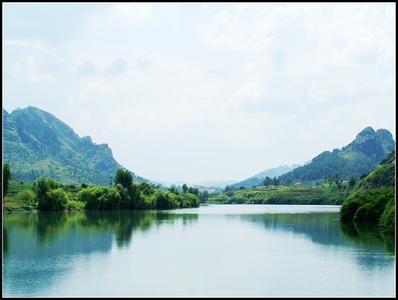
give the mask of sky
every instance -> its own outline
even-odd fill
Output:
[[[79,136],[90,135],[95,143],[108,143],[117,161],[140,176],[160,182],[182,181],[190,183],[244,179],[264,170],[282,165],[302,164],[323,151],[341,147],[351,142],[359,131],[368,126],[388,129],[395,136],[396,58],[395,3],[332,3],[326,4],[298,3],[250,3],[219,4],[203,3],[127,3],[105,4],[78,3],[36,4],[3,3],[3,106],[8,112],[31,105],[51,113],[72,127]]]

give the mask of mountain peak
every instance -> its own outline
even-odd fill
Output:
[[[290,181],[317,181],[322,180],[328,176],[334,176],[338,175],[342,178],[348,178],[351,176],[360,176],[374,169],[395,147],[395,142],[390,132],[386,129],[379,129],[376,131],[370,126],[363,129],[350,144],[339,149],[335,149],[331,152],[326,150],[317,156],[307,165],[298,168],[288,173],[281,176],[281,180],[285,182]]]
[[[29,106],[23,109],[17,109],[5,118],[4,129],[4,161],[10,163],[12,169],[16,179],[31,181],[43,176],[53,178],[64,183],[82,183],[109,184],[109,178],[114,176],[120,166],[114,158],[111,150],[107,144],[98,145],[92,142],[90,137],[81,138],[65,123],[50,113],[33,106]],[[5,115],[5,109],[2,114]]]
[[[393,139],[391,138],[393,138],[391,132],[386,129],[381,129],[383,128],[379,129],[376,131],[376,135],[380,137],[385,137]]]
[[[374,129],[372,127],[368,126],[369,127],[364,128],[362,131],[357,134],[357,138],[360,137],[358,138],[371,135],[375,135],[376,133]]]

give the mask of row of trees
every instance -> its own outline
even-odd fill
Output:
[[[36,202],[38,210],[47,211],[60,211],[68,209],[71,210],[81,208],[89,210],[137,209],[167,209],[191,207],[198,207],[200,202],[199,197],[200,194],[198,190],[187,186],[182,188],[182,192],[177,189],[162,190],[151,184],[146,183],[134,184],[133,179],[133,174],[129,171],[125,169],[119,169],[116,174],[113,186],[92,186],[82,185],[74,197],[67,191],[69,186],[65,186],[50,179],[41,178],[33,184],[34,195],[29,194],[29,203]]]
[[[134,184],[133,179],[133,174],[126,169],[121,168],[116,173],[113,185],[109,186],[92,186],[90,187],[86,184],[82,184],[80,188],[73,185],[63,185],[51,179],[42,178],[33,183],[32,190],[19,192],[16,196],[16,198],[31,205],[36,203],[38,210],[49,211],[59,211],[67,209],[71,209],[84,208],[88,210],[132,209],[166,209],[192,207],[198,207],[200,202],[206,202],[208,198],[208,191],[201,192],[196,188],[190,187],[185,184],[180,187],[173,186],[167,190],[161,189],[152,184],[144,183]],[[3,193],[7,193],[11,174],[10,166],[6,164],[3,167]]]

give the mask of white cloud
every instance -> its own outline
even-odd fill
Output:
[[[140,175],[155,179],[196,181],[230,179],[242,179],[262,170],[282,164],[302,163],[324,150],[342,146],[365,126],[385,127],[393,131],[395,116],[395,18],[394,5],[364,4],[315,4],[173,5],[133,3],[116,5],[105,4],[76,18],[65,40],[36,39],[28,35],[8,33],[4,44],[4,66],[5,105],[7,109],[35,105],[56,115],[69,124],[81,135],[91,135],[94,141],[108,143],[119,161]]]

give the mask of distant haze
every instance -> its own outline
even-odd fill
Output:
[[[49,112],[68,124],[81,136],[90,135],[95,143],[107,143],[118,162],[143,177],[160,182],[226,182],[243,180],[267,169],[283,165],[302,164],[322,152],[347,145],[364,127],[387,128],[395,136],[396,60],[395,3],[360,3],[216,4],[125,3],[113,4],[29,4],[5,3],[3,9],[3,106],[8,112],[31,105]]]

